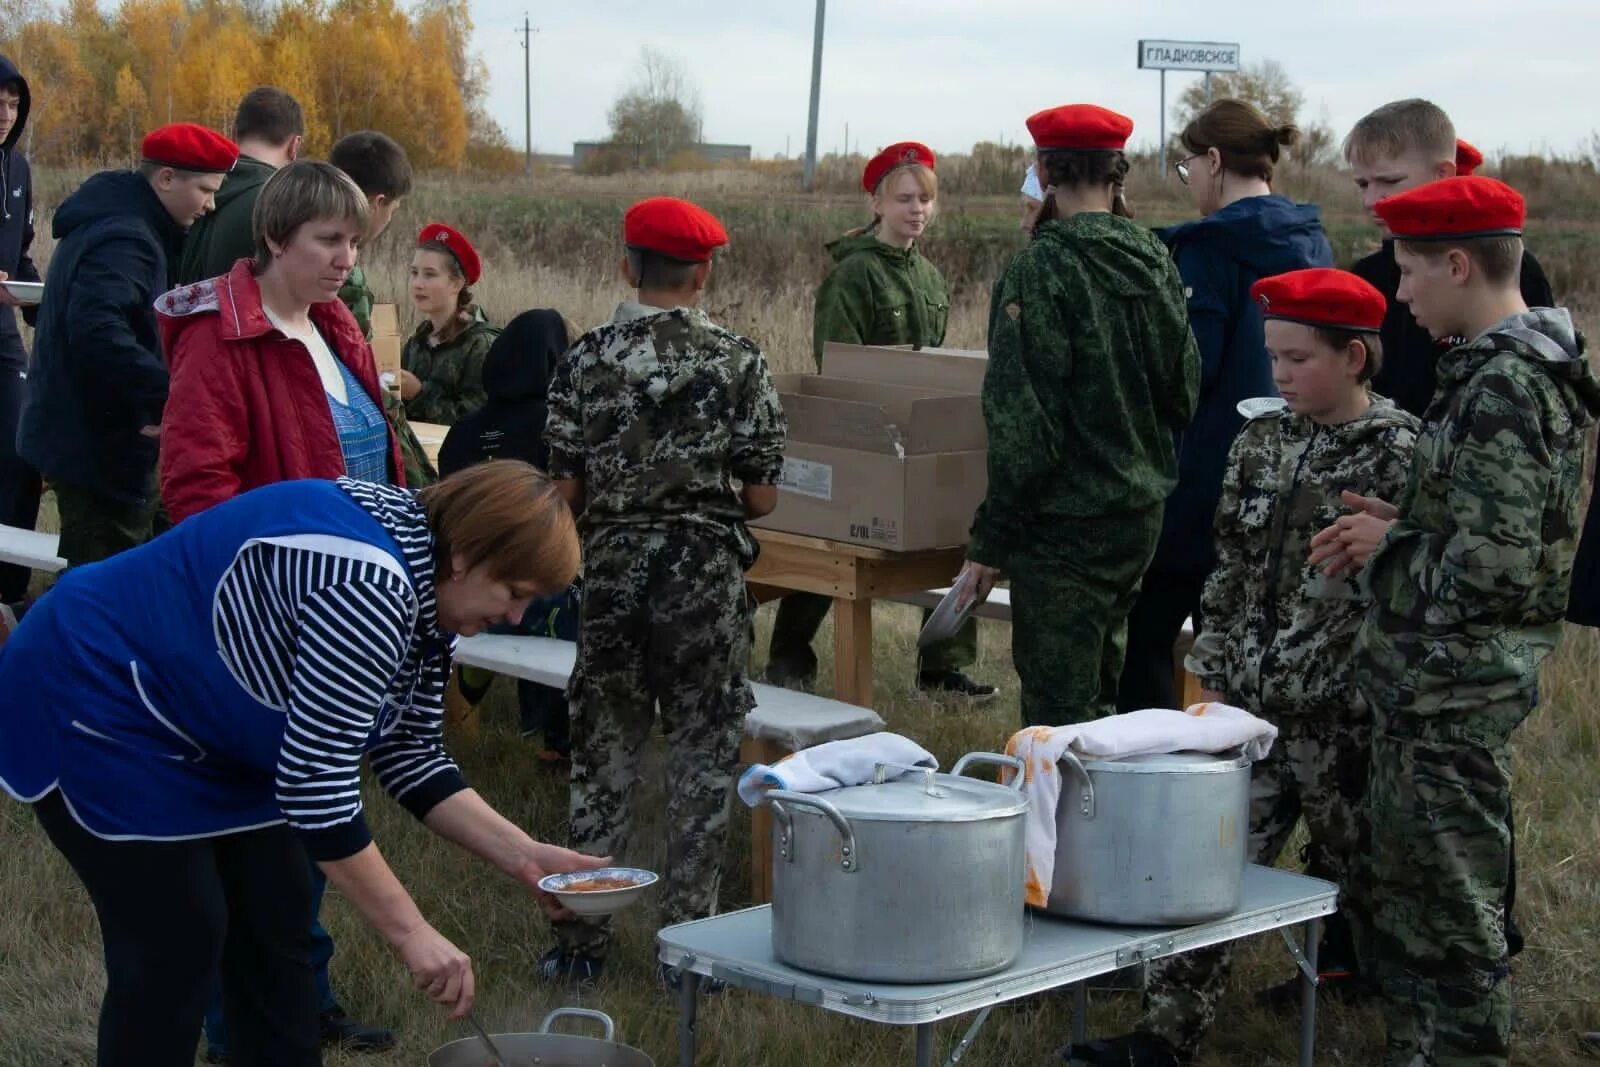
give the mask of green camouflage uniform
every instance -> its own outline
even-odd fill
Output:
[[[403,403],[393,389],[385,387],[381,390],[385,415],[395,429],[402,455],[406,487],[415,490],[434,484],[439,477],[423,446],[410,426]],[[357,320],[365,338],[370,341],[372,337],[371,314],[375,302],[361,266],[355,265],[337,295]]]
[[[836,265],[819,287],[814,310],[814,358],[820,372],[824,347],[828,342],[881,345],[937,346],[943,344],[949,316],[949,290],[937,269],[915,249],[899,249],[878,239],[872,232],[841,237],[826,246]],[[831,597],[797,592],[781,599],[774,622],[770,658],[790,676],[809,677],[816,673],[817,661],[810,645],[832,605]],[[932,672],[962,671],[977,661],[977,627],[973,619],[949,639],[920,651],[919,669]]]
[[[1600,385],[1590,373],[1568,312],[1545,308],[1513,316],[1443,357],[1396,520],[1366,567],[1374,601],[1357,641],[1358,682],[1375,715],[1371,797],[1375,944],[1388,1024],[1387,1067],[1499,1067],[1508,1061],[1511,1012],[1504,901],[1510,862],[1509,739],[1535,703],[1538,668],[1560,636],[1577,534],[1585,431],[1600,410]]]
[[[629,833],[641,749],[658,708],[670,752],[667,773],[667,857],[661,904],[664,924],[704,917],[714,912],[725,846],[730,792],[745,713],[754,705],[748,678],[749,622],[743,573],[756,555],[734,478],[748,484],[774,484],[780,475],[787,424],[760,348],[690,308],[662,310],[627,301],[605,325],[579,338],[551,379],[547,433],[551,477],[582,480],[585,576],[576,666],[568,689],[572,712],[571,846],[637,864]],[[609,925],[604,920],[568,920],[554,924],[563,951],[603,955],[609,944]]]
[[[419,379],[422,389],[405,403],[407,417],[420,422],[450,425],[466,413],[483,406],[487,399],[482,380],[483,362],[499,330],[488,321],[480,307],[474,306],[459,313],[446,339],[436,345],[430,342],[432,324],[425,320],[406,342],[402,354],[402,367]]]
[[[1372,718],[1351,678],[1355,639],[1371,598],[1354,579],[1330,578],[1309,561],[1311,537],[1347,512],[1338,495],[1345,489],[1387,500],[1398,499],[1405,485],[1419,421],[1384,398],[1375,398],[1366,413],[1338,426],[1320,425],[1282,405],[1246,424],[1232,445],[1215,520],[1217,562],[1205,585],[1202,616],[1206,623],[1185,663],[1205,687],[1279,726],[1279,736],[1270,754],[1252,769],[1249,855],[1251,862],[1274,865],[1302,815],[1306,819],[1312,872],[1341,886],[1339,933],[1322,959],[1324,967],[1370,964],[1370,914],[1363,863]],[[1158,1034],[1190,1054],[1213,1021],[1232,955],[1225,945],[1164,959],[1151,967],[1141,1028]]]
[[[1126,620],[1159,535],[1163,502],[1177,479],[1174,437],[1192,415],[1198,391],[1199,358],[1188,324],[1183,286],[1167,250],[1155,236],[1125,218],[1092,211],[1039,225],[1032,242],[1013,259],[996,287],[989,328],[989,363],[982,392],[989,444],[987,497],[975,518],[968,557],[1004,571],[1011,579],[1014,662],[1022,684],[1022,718],[1028,725],[1056,725],[1085,720],[1112,712],[1125,648]]]

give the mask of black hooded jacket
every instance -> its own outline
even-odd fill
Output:
[[[0,54],[0,85],[11,83],[16,86],[20,99],[17,119],[0,146],[0,269],[12,280],[37,282],[41,278],[29,254],[34,234],[31,171],[27,160],[16,147],[23,137],[31,106],[29,86],[13,62]],[[27,355],[11,307],[0,306],[0,367],[23,368]],[[31,325],[33,321],[33,310],[23,312]]]
[[[454,423],[441,445],[438,467],[444,477],[489,458],[520,459],[544,470],[549,453],[543,437],[547,413],[546,399],[550,380],[571,342],[561,315],[553,310],[540,309],[523,312],[506,325],[485,356],[482,379],[488,402]]]
[[[145,503],[151,493],[159,443],[141,430],[160,424],[170,382],[160,346],[154,301],[173,284],[169,272],[182,246],[184,231],[166,209],[148,180],[137,171],[106,171],[94,175],[62,202],[52,218],[52,231],[57,240],[48,268],[18,440],[19,454],[45,477],[127,502]]]

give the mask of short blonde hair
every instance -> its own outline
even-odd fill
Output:
[[[497,581],[532,583],[543,595],[554,595],[570,584],[579,569],[580,551],[574,516],[547,474],[522,461],[495,459],[468,467],[419,492],[435,542],[435,567],[442,573],[450,572],[454,556],[461,556],[469,569],[483,564]]]
[[[1343,152],[1347,162],[1370,162],[1376,159],[1398,157],[1410,152],[1422,153],[1430,162],[1454,161],[1456,150],[1456,135],[1452,120],[1442,108],[1426,99],[1410,98],[1385,104],[1360,119],[1343,142]]]
[[[323,161],[301,160],[284,165],[265,183],[252,210],[252,228],[255,242],[254,265],[257,272],[264,271],[274,258],[268,242],[285,245],[300,226],[318,219],[337,219],[354,223],[358,232],[365,234],[371,212],[367,198],[351,178],[333,165]]]

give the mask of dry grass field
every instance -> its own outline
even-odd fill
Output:
[[[402,298],[410,235],[429,218],[452,221],[480,242],[488,264],[479,297],[497,322],[529,307],[554,306],[585,328],[604,319],[624,292],[615,270],[621,211],[632,198],[657,191],[693,195],[723,215],[734,240],[706,295],[710,312],[761,342],[777,370],[809,370],[810,307],[826,262],[821,243],[863,219],[859,200],[842,194],[804,198],[768,175],[720,173],[646,178],[553,178],[537,183],[426,182],[367,258],[379,298]],[[1600,1023],[1600,807],[1595,803],[1600,726],[1593,709],[1600,672],[1600,639],[1573,629],[1545,671],[1542,705],[1517,738],[1517,827],[1521,867],[1519,916],[1530,943],[1514,974],[1520,1018],[1516,1063],[1553,1067],[1589,1062],[1574,1036]],[[619,1039],[643,1048],[660,1064],[675,1063],[675,1002],[653,983],[653,913],[648,904],[624,915],[614,961],[600,992],[580,998],[537,982],[533,963],[551,940],[539,912],[506,879],[427,834],[397,807],[373,792],[369,812],[376,839],[426,915],[476,960],[481,998],[476,1014],[493,1030],[530,1029],[550,1008],[580,1003],[605,1010],[617,1020]],[[82,890],[21,805],[0,804],[0,1064],[45,1067],[90,1065],[101,972],[96,922]],[[700,1021],[701,1064],[842,1067],[903,1063],[911,1059],[911,1034],[736,991],[704,1002]],[[984,624],[977,675],[1003,685],[1003,697],[980,709],[926,700],[912,686],[916,616],[910,607],[877,608],[875,705],[893,729],[917,738],[947,763],[967,750],[999,748],[1019,721],[1008,626]],[[421,1065],[429,1050],[464,1033],[410,988],[397,962],[343,901],[330,897],[324,917],[339,942],[333,976],[344,1003],[358,1016],[397,1029],[399,1049],[380,1057],[329,1054],[329,1064]],[[486,701],[483,734],[454,748],[470,781],[508,815],[546,839],[564,837],[566,783],[532,758],[536,746],[517,737],[511,686],[499,681]],[[1020,243],[1009,196],[951,197],[925,246],[953,286],[951,345],[983,345],[988,285]],[[1600,234],[1594,215],[1600,178],[1565,172],[1541,175],[1552,195],[1535,197],[1530,239],[1563,296],[1587,320],[1600,310]],[[1244,1067],[1294,1063],[1295,1020],[1257,1011],[1248,991],[1289,976],[1293,966],[1274,936],[1246,948],[1202,1065]],[[1029,1010],[999,1009],[962,1062],[978,1065],[1056,1064],[1071,1021],[1064,995]],[[1287,181],[1289,193],[1320,200],[1342,263],[1373,242],[1348,186],[1332,173],[1313,173]],[[1382,1027],[1371,1008],[1329,1005],[1321,1018],[1319,1064],[1374,1064]],[[1161,224],[1189,216],[1177,185],[1163,186],[1144,167],[1131,192],[1142,217]],[[748,895],[748,817],[737,811],[721,906],[740,907]],[[1136,999],[1107,993],[1092,1004],[1091,1033],[1114,1033],[1132,1020]],[[660,752],[654,748],[640,766],[641,816],[659,821]],[[660,866],[661,837],[646,830],[630,863]],[[968,1023],[956,1019],[939,1027],[937,1053],[947,1057]],[[772,608],[761,611],[754,671],[763,667]],[[824,660],[822,686],[831,687],[831,663]]]

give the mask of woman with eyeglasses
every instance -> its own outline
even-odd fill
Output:
[[[1187,155],[1174,165],[1202,218],[1157,232],[1171,250],[1185,286],[1190,323],[1200,351],[1202,366],[1198,408],[1181,436],[1178,483],[1166,502],[1160,541],[1128,623],[1127,649],[1118,691],[1118,710],[1181,706],[1172,668],[1174,647],[1186,619],[1193,618],[1196,633],[1202,587],[1213,563],[1212,525],[1230,447],[1244,420],[1236,405],[1246,398],[1276,395],[1264,339],[1262,314],[1248,294],[1259,278],[1334,262],[1316,205],[1299,204],[1273,192],[1271,181],[1282,151],[1295,145],[1300,132],[1292,125],[1278,125],[1249,103],[1223,98],[1207,106],[1179,135]]]

